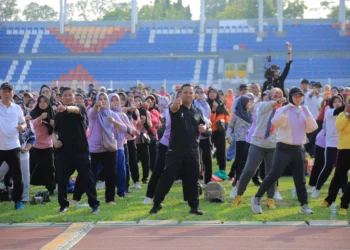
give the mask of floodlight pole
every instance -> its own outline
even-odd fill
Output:
[[[339,3],[339,21],[341,25],[341,31],[345,32],[346,24],[346,9],[345,0],[340,0]]]
[[[278,7],[277,13],[278,11],[277,16],[278,28],[278,32],[283,32],[283,5],[282,0],[277,0],[277,9]]]
[[[258,13],[259,29],[259,33],[262,33],[263,31],[263,14],[264,8],[263,1],[265,0],[258,0]]]
[[[200,8],[201,12],[200,15],[200,33],[204,33],[205,31],[205,23],[206,19],[205,14],[205,0],[201,0],[201,4]]]
[[[68,23],[67,20],[68,13],[67,0],[64,0],[64,24],[67,24]]]
[[[138,14],[137,5],[137,0],[132,0],[132,11],[131,16],[132,14],[131,19],[131,28],[132,34],[135,34],[136,32],[137,18]]]
[[[63,34],[64,32],[64,11],[63,4],[64,0],[60,0],[60,13],[59,20],[60,34]]]

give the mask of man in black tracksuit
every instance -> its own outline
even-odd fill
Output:
[[[199,174],[199,135],[206,130],[205,124],[201,110],[193,106],[192,102],[194,99],[194,88],[189,83],[182,86],[180,95],[171,106],[169,111],[171,118],[171,131],[168,151],[166,157],[165,164],[165,168],[156,188],[153,207],[150,211],[151,215],[157,213],[162,207],[161,203],[169,191],[179,172],[183,172],[183,186],[189,206],[191,207],[190,213],[199,215],[203,215],[203,213],[199,208],[199,191],[197,185]]]

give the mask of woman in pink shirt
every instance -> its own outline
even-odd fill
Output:
[[[153,95],[149,95],[145,100],[149,105],[149,110],[151,118],[152,125],[150,129],[153,135],[150,135],[151,139],[150,146],[149,144],[150,160],[150,168],[152,172],[153,172],[155,164],[157,151],[158,131],[158,129],[162,127],[162,124],[160,120],[160,114],[156,109],[156,105],[157,101],[155,97]]]
[[[51,105],[49,99],[44,95],[39,96],[39,97],[36,105],[30,114],[35,131],[36,135],[36,140],[30,152],[30,163],[31,185],[45,185],[50,194],[53,195],[55,187],[55,172],[53,152],[53,143],[52,138],[54,122],[54,111]]]

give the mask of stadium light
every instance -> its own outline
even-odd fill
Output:
[[[132,4],[131,21],[131,28],[132,34],[135,34],[136,32],[136,27],[138,20],[138,15],[137,4],[137,0],[132,0]]]
[[[283,32],[283,5],[282,0],[277,0],[277,16],[278,28],[278,32]]]
[[[205,14],[205,0],[201,0],[201,4],[200,9],[201,10],[200,17],[200,32],[203,33],[205,32],[205,23],[206,19]]]
[[[346,9],[345,0],[340,0],[339,3],[339,21],[341,24],[341,31],[344,32],[345,32],[346,24]]]
[[[59,20],[60,30],[60,34],[63,34],[64,32],[64,5],[63,7],[64,3],[64,0],[60,0],[60,11]]]
[[[259,29],[259,33],[262,34],[263,30],[263,8],[264,10],[263,1],[265,0],[258,0],[258,13]]]

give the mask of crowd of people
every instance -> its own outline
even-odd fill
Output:
[[[240,205],[250,180],[260,188],[250,200],[253,212],[262,213],[261,198],[267,193],[266,205],[270,209],[276,209],[275,200],[283,200],[278,191],[278,180],[287,169],[292,173],[296,190],[302,213],[313,214],[308,205],[308,191],[312,198],[317,198],[323,186],[336,166],[327,196],[322,205],[331,206],[338,194],[342,195],[340,212],[346,214],[350,199],[350,185],[347,176],[350,165],[350,88],[322,87],[321,83],[302,80],[299,87],[284,88],[284,81],[288,73],[291,62],[289,57],[285,71],[281,76],[278,71],[270,83],[264,82],[262,90],[258,83],[242,84],[236,90],[237,96],[231,88],[225,91],[186,84],[177,86],[174,92],[168,94],[163,85],[159,92],[141,83],[129,90],[98,88],[91,83],[87,92],[80,89],[74,90],[69,87],[52,88],[44,84],[39,91],[22,91],[15,93],[11,83],[2,83],[0,93],[0,177],[8,188],[12,185],[12,197],[16,209],[21,211],[30,200],[30,185],[43,185],[51,195],[58,194],[59,213],[67,212],[70,204],[77,205],[85,192],[88,197],[88,201],[93,213],[99,213],[99,203],[96,190],[105,187],[105,203],[115,205],[115,196],[126,197],[131,191],[130,184],[136,189],[147,188],[143,204],[153,204],[150,214],[158,213],[162,207],[162,203],[175,181],[182,180],[184,198],[190,208],[190,214],[203,215],[199,205],[201,184],[208,185],[215,175],[233,184],[230,196],[234,208]],[[72,202],[67,199],[67,185],[76,170],[77,174]],[[308,187],[305,180],[307,152],[314,160]],[[219,171],[213,174],[213,159],[217,161]],[[226,164],[234,159],[232,166],[228,169]],[[140,161],[142,168],[142,177],[138,165]]]

